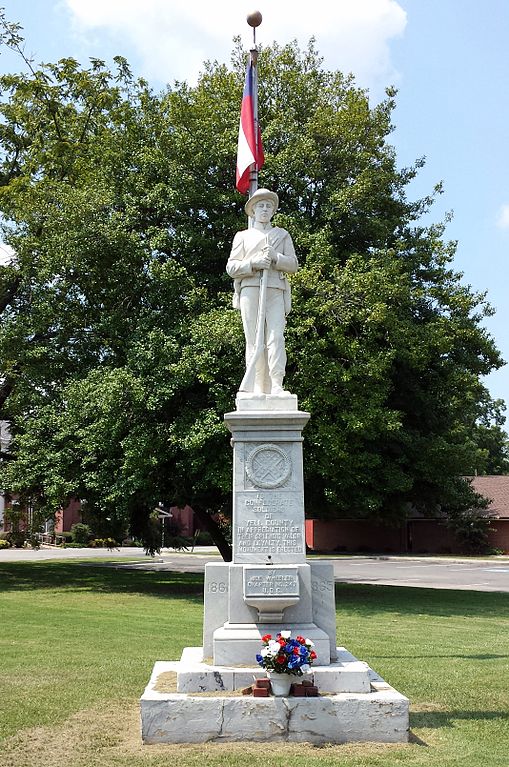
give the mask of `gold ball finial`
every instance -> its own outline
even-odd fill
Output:
[[[254,28],[259,27],[262,22],[262,15],[260,11],[254,11],[249,13],[246,18],[249,25]]]

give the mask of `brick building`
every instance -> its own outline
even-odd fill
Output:
[[[306,541],[308,548],[314,551],[375,552],[390,553],[421,553],[452,554],[461,552],[461,546],[453,531],[446,526],[443,519],[432,519],[417,516],[409,518],[401,527],[390,527],[367,520],[358,519],[324,520],[306,520]],[[489,543],[494,548],[509,554],[509,476],[503,475],[470,477],[474,490],[490,500],[490,504],[485,513],[490,519]]]

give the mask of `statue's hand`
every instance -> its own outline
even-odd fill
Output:
[[[264,254],[268,255],[272,264],[277,262],[277,252],[271,245],[267,244],[266,244],[263,249]]]
[[[262,253],[255,255],[251,260],[251,265],[254,270],[260,270],[269,269],[271,265],[271,259],[269,255],[263,250]]]

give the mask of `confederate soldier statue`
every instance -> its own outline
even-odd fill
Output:
[[[279,205],[278,194],[266,189],[257,189],[245,205],[246,214],[254,219],[251,228],[238,232],[235,236],[226,269],[228,273],[234,280],[234,307],[240,309],[246,342],[246,374],[240,388],[241,391],[250,391],[256,394],[288,395],[283,386],[286,364],[284,333],[287,315],[291,307],[290,285],[285,275],[297,272],[298,264],[292,239],[285,229],[271,225],[271,220]]]

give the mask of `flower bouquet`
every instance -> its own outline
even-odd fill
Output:
[[[262,647],[256,658],[258,664],[270,672],[300,676],[310,671],[310,667],[317,656],[313,649],[314,643],[310,640],[301,636],[291,639],[291,631],[280,631],[273,640],[271,633],[262,637]]]

